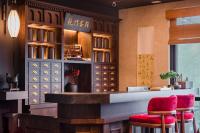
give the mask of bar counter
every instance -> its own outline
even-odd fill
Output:
[[[46,130],[48,129],[52,131],[56,128],[55,132],[64,132],[68,131],[70,133],[86,132],[91,133],[128,133],[128,119],[130,115],[140,113],[145,113],[147,108],[148,101],[153,97],[161,97],[173,95],[191,94],[194,91],[187,89],[183,90],[161,91],[130,92],[106,93],[72,93],[50,94],[46,94],[45,98],[47,102],[54,103],[58,103],[58,107],[57,118],[49,118],[40,116],[30,117],[32,116],[23,116],[28,120],[33,122],[31,123],[41,123],[42,120],[52,122],[46,125]],[[54,129],[49,129],[49,125],[54,125]],[[24,121],[28,128],[30,129],[30,125],[28,125],[27,121]],[[37,124],[34,124],[33,129],[37,129]],[[43,126],[39,128],[45,128],[44,123]],[[53,122],[55,124],[50,124]]]

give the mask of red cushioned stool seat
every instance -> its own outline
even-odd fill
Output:
[[[130,118],[129,118],[131,122],[145,123],[154,124],[161,124],[161,119],[160,115],[153,115],[143,114],[140,114],[136,115],[130,116]],[[176,120],[173,116],[165,116],[165,124],[174,124]]]
[[[194,118],[194,113],[190,112],[185,112],[184,115],[184,120],[189,120]],[[179,112],[177,112],[177,119],[180,120],[181,120],[181,113]]]

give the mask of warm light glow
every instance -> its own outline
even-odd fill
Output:
[[[158,4],[162,2],[161,0],[155,0],[150,3],[154,4]]]
[[[10,36],[14,38],[18,36],[20,28],[20,21],[19,16],[16,10],[11,10],[8,17],[8,30],[10,34]]]

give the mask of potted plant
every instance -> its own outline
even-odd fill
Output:
[[[173,87],[175,87],[176,79],[179,75],[178,73],[173,71],[168,71],[170,72],[162,73],[161,72],[160,77],[163,81],[164,80],[170,79],[170,85],[168,86]]]

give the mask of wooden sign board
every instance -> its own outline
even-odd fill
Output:
[[[67,13],[66,13],[65,17],[65,21],[64,28],[68,30],[72,30],[84,32],[89,32],[91,31],[92,23],[92,18],[78,15]]]

